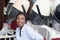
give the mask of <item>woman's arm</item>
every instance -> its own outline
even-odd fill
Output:
[[[16,39],[19,40],[20,40],[20,34],[19,36],[20,30],[17,26],[16,33]]]
[[[29,38],[31,38],[33,40],[43,40],[42,34],[41,36],[38,32],[36,32],[30,27],[25,27],[27,28],[26,32]]]

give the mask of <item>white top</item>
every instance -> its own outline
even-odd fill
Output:
[[[22,29],[21,32],[21,37],[20,34],[20,29],[21,28],[17,27],[16,32],[16,39],[19,40],[43,40],[43,37],[38,33],[34,31],[31,27],[26,24],[25,24]]]

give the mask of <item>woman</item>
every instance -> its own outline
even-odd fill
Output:
[[[26,24],[27,20],[26,15],[24,13],[21,13],[17,14],[16,20],[17,22],[17,26],[18,26],[16,30],[16,40],[43,40],[43,37],[32,29],[29,25]]]

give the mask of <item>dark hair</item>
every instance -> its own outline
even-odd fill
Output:
[[[16,15],[16,21],[19,14],[20,15],[24,15],[25,17],[26,23],[27,21],[27,17],[26,13],[20,12]]]

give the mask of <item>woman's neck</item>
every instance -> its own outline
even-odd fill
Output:
[[[21,31],[24,25],[22,26],[20,26],[20,29]]]

